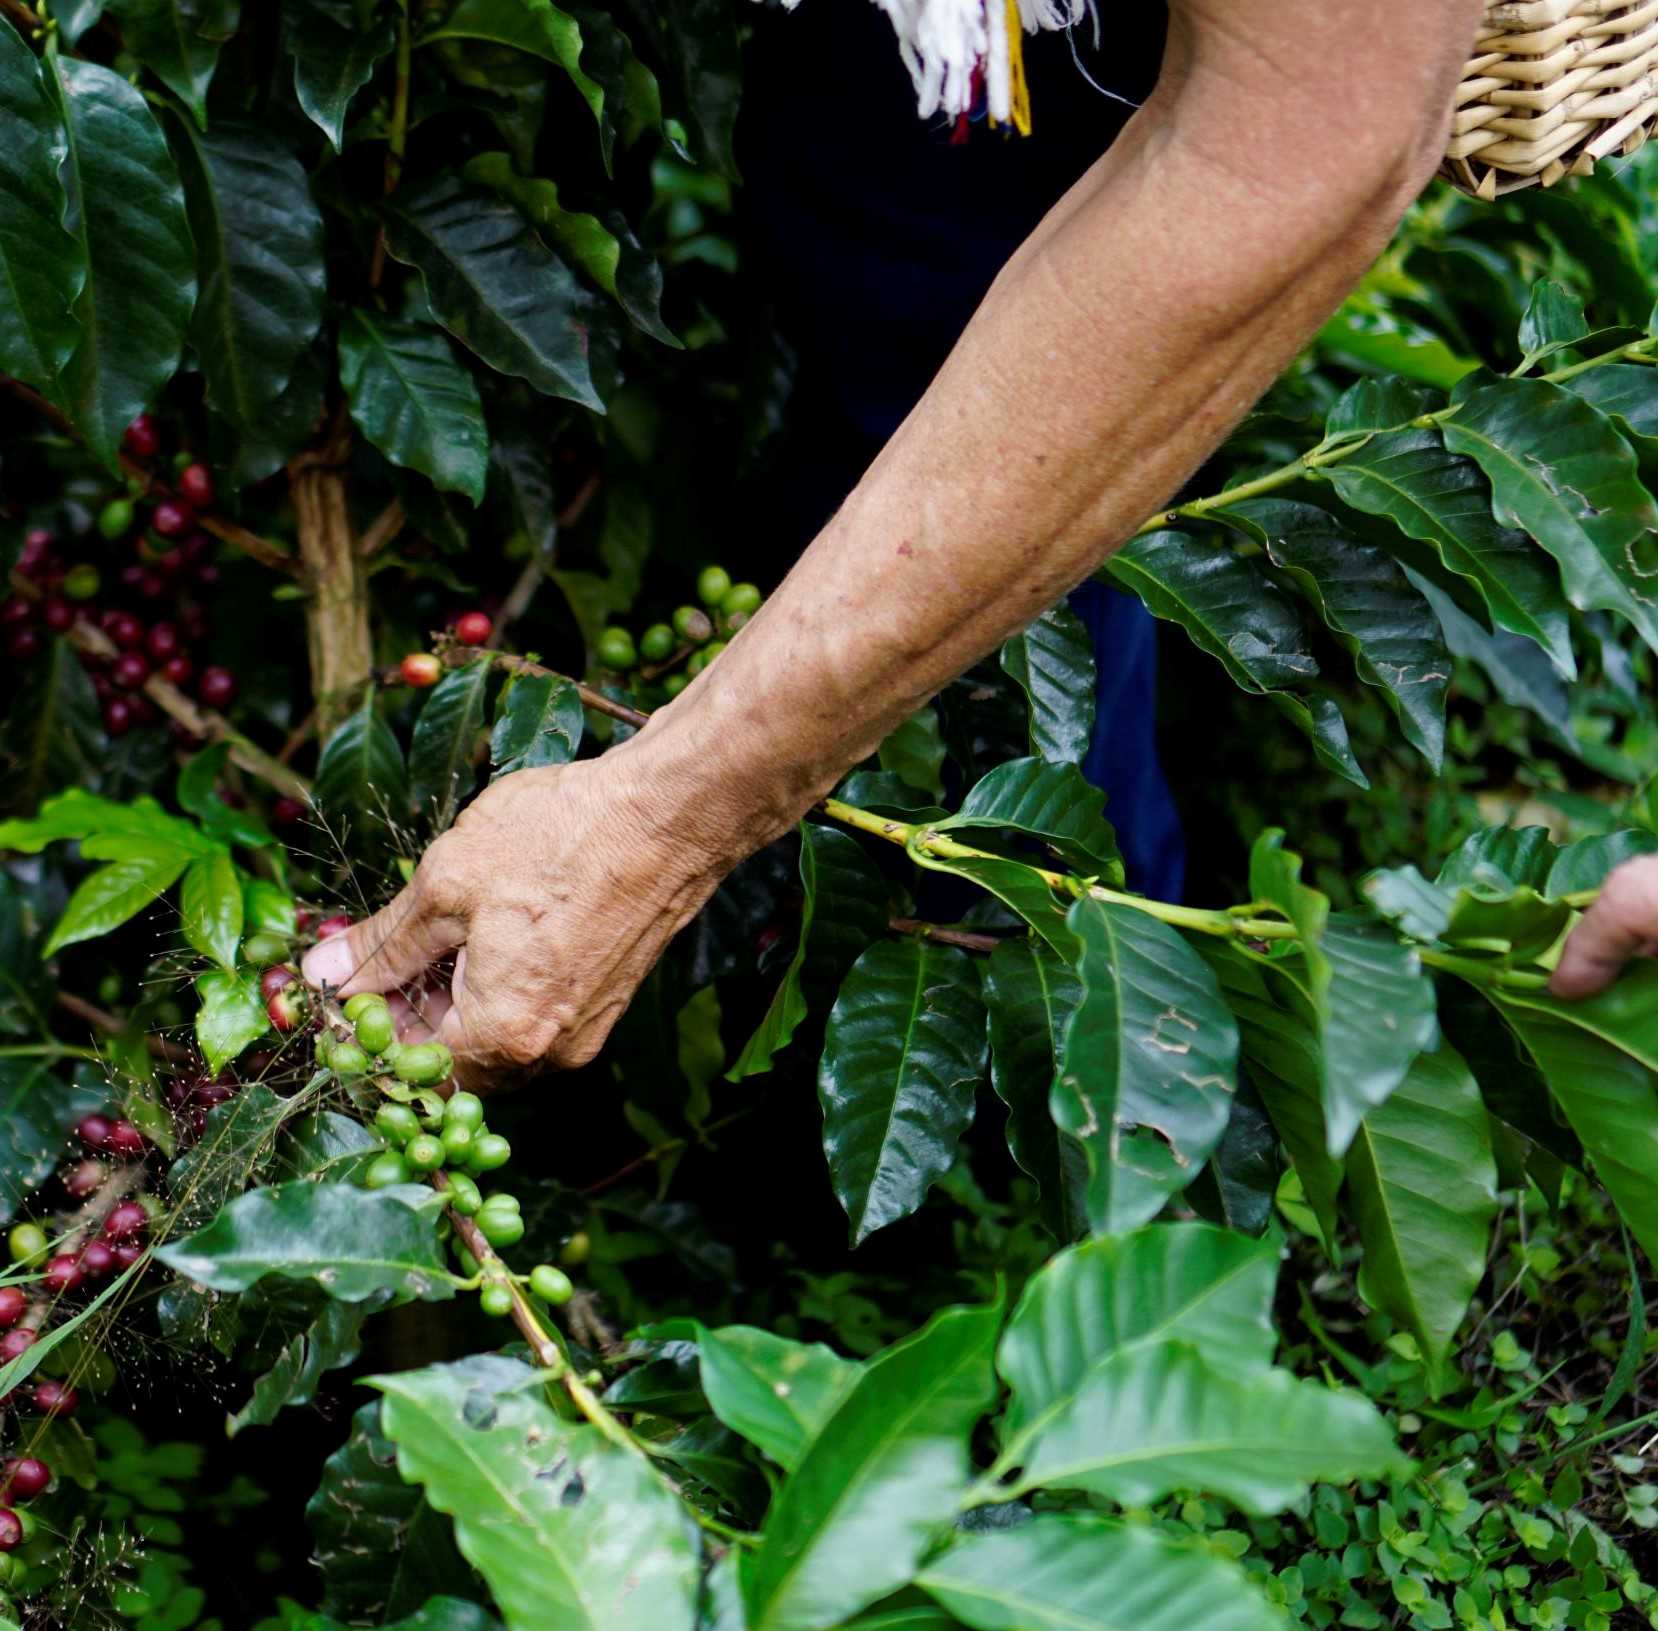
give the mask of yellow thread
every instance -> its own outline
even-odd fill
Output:
[[[1009,64],[1010,110],[1013,125],[1022,136],[1029,136],[1032,129],[1031,110],[1022,52],[1022,23],[1018,0],[1005,0],[1007,19],[1007,33]]]

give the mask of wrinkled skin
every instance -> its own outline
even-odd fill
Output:
[[[1549,987],[1552,994],[1570,999],[1591,996],[1607,988],[1633,958],[1658,955],[1658,855],[1626,861],[1609,875],[1597,901],[1576,925],[1563,950]]]

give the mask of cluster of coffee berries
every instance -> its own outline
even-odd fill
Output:
[[[213,540],[196,526],[196,512],[213,504],[212,471],[184,451],[174,461],[173,496],[138,502],[130,492],[110,497],[98,514],[94,531],[106,546],[131,547],[131,559],[97,560],[69,560],[52,531],[36,528],[26,535],[16,570],[40,589],[40,598],[14,594],[0,605],[8,652],[16,662],[28,661],[42,651],[46,636],[67,634],[78,620],[98,626],[118,649],[113,659],[80,653],[101,705],[105,730],[114,737],[159,721],[159,713],[142,688],[153,674],[194,695],[206,706],[223,711],[237,696],[237,680],[229,668],[203,662],[202,648],[209,635],[209,622],[199,598],[219,581]],[[159,452],[159,434],[147,414],[127,428],[124,446],[133,458],[146,462]],[[91,533],[76,541],[76,554],[90,554]],[[138,495],[147,492],[144,480],[133,478]],[[172,721],[176,736],[189,734]]]
[[[600,669],[621,677],[643,667],[641,678],[648,682],[660,678],[663,695],[671,700],[726,649],[727,638],[743,626],[762,605],[762,593],[754,583],[733,583],[724,566],[704,566],[696,581],[700,605],[685,604],[675,609],[668,621],[650,625],[638,638],[621,626],[606,627],[595,645],[595,656]]]
[[[38,1530],[37,1522],[27,1505],[48,1490],[53,1478],[52,1469],[42,1460],[32,1456],[7,1458],[0,1466],[0,1588],[15,1584],[24,1572],[22,1561],[15,1553],[34,1538]],[[0,1597],[0,1614],[11,1615],[11,1607]]]
[[[284,1036],[306,1025],[312,1013],[311,994],[303,982],[300,971],[289,958],[291,948],[284,937],[268,930],[250,935],[242,944],[239,955],[246,964],[261,967],[259,986],[271,1027]],[[344,932],[353,924],[349,915],[336,914],[315,921],[313,914],[302,910],[298,916],[298,930],[320,941]],[[325,1033],[319,1039],[319,1055],[324,1043]]]
[[[398,672],[401,682],[415,689],[426,689],[436,684],[442,675],[444,666],[440,657],[431,651],[408,652],[401,661]],[[469,609],[455,617],[448,628],[454,644],[465,647],[482,647],[489,641],[494,630],[493,619],[481,609]]]

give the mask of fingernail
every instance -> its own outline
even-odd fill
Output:
[[[307,982],[314,986],[326,985],[336,988],[343,986],[355,971],[356,959],[349,943],[350,936],[342,934],[321,941],[310,950],[303,959],[302,971]]]

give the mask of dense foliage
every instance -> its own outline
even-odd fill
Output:
[[[1207,908],[1132,894],[1102,796],[1079,770],[1094,724],[1094,654],[1062,604],[906,723],[791,839],[741,866],[647,982],[600,1060],[555,1087],[488,1101],[449,1092],[443,1050],[397,1043],[384,1004],[304,991],[296,955],[390,893],[484,781],[605,751],[719,660],[783,565],[725,525],[786,431],[787,354],[745,272],[732,212],[739,19],[715,0],[559,8],[543,0],[233,2],[0,0],[1,547],[10,577],[0,973],[0,1626],[784,1631],[1329,1626],[1604,1627],[1654,1612],[1642,1256],[1658,1251],[1658,973],[1644,963],[1600,999],[1565,1005],[1544,989],[1562,937],[1618,861],[1658,849],[1651,673],[1658,514],[1658,178],[1649,165],[1493,207],[1430,193],[1368,280],[1205,476],[1103,569],[1170,626],[1172,752]]]

